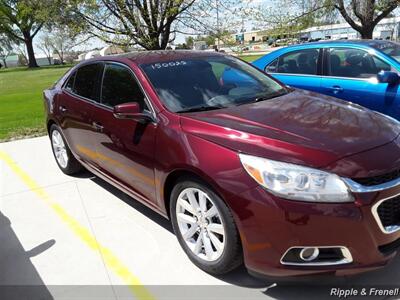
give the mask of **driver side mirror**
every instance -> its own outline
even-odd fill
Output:
[[[135,102],[128,102],[130,103],[126,103],[114,106],[113,112],[114,116],[118,119],[130,119],[135,120],[141,123],[145,123],[153,121],[153,119],[151,115],[146,113],[141,110],[139,103]]]
[[[389,85],[394,85],[399,84],[400,80],[400,76],[395,72],[389,71],[380,71],[377,75],[378,82],[381,83],[386,83]]]

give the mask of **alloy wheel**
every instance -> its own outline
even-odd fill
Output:
[[[69,161],[67,150],[65,144],[61,135],[58,130],[53,130],[52,135],[52,145],[56,159],[58,163],[62,168],[66,168],[68,164],[68,159]]]
[[[207,261],[215,261],[219,259],[223,253],[225,247],[226,237],[225,228],[219,211],[217,207],[210,197],[206,193],[199,189],[195,188],[186,188],[179,194],[176,205],[176,213],[177,221],[180,233],[187,246],[197,257]]]

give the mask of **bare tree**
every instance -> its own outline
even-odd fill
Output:
[[[12,54],[14,47],[14,43],[11,39],[4,35],[0,35],[0,59],[2,60],[3,64],[4,67],[7,68],[7,58]]]
[[[92,28],[92,33],[106,42],[123,45],[138,45],[146,49],[165,49],[169,42],[173,41],[175,31],[174,24],[178,17],[186,12],[193,4],[195,0],[148,0],[144,1],[136,0],[97,0],[95,1],[87,1],[83,6],[81,4],[77,6],[77,11],[81,16]]]
[[[252,0],[243,1],[237,0],[197,0],[188,10],[186,14],[182,14],[178,19],[178,31],[184,34],[212,36],[215,39],[217,44],[220,42],[226,44],[230,42],[230,34],[235,32],[244,30],[244,20],[251,20],[253,16]]]
[[[346,22],[359,33],[362,39],[372,39],[374,29],[380,21],[391,14],[400,4],[400,0],[302,0],[302,1],[288,0],[276,1],[274,5],[267,9],[263,11],[268,13],[261,14],[261,19],[270,24],[271,31],[277,31],[296,32],[309,26],[325,24],[329,21],[337,20],[340,14]]]
[[[400,4],[400,0],[353,0],[349,1],[339,0],[334,0],[333,3],[334,8],[338,10],[347,23],[354,29],[359,32],[362,39],[372,39],[374,29],[378,23],[396,9]]]
[[[27,52],[25,44],[21,43],[17,45],[16,48],[15,48],[18,55],[19,64],[22,65],[28,65],[29,63],[28,55]]]
[[[71,28],[59,26],[59,27],[53,26],[52,30],[46,33],[38,47],[49,57],[53,57],[53,53],[57,56],[61,64],[65,63],[67,57],[70,53],[75,47],[84,43],[93,37],[90,35],[86,35],[78,33],[75,31],[69,29]]]
[[[37,46],[46,56],[48,60],[49,66],[52,63],[53,49],[50,36],[48,34],[41,37],[41,38],[38,45]]]

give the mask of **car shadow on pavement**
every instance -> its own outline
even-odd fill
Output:
[[[172,226],[170,221],[151,209],[137,201],[131,197],[110,184],[98,177],[94,177],[90,179],[104,189],[110,193],[117,197],[136,210],[144,215],[149,219],[171,233],[174,234]],[[256,288],[260,288],[268,286],[264,282],[259,280],[254,277],[249,275],[247,271],[243,266],[233,271],[226,275],[222,276],[217,276],[217,278],[231,284],[239,286]]]
[[[155,223],[172,233],[174,233],[170,222],[162,216],[156,212],[146,206],[110,184],[104,180],[98,177],[93,176],[89,178],[98,185],[124,202],[139,212],[144,215]]]
[[[10,220],[0,211],[0,299],[41,299],[45,300],[53,298],[30,259],[44,252],[55,244],[55,240],[49,240],[39,245],[28,251],[25,250],[19,240],[12,228]]]
[[[400,258],[398,255],[390,264],[383,268],[359,275],[345,276],[324,275],[307,277],[278,279],[274,278],[265,278],[261,279],[251,276],[243,266],[223,276],[215,276],[219,279],[235,286],[259,290],[266,298],[270,297],[278,299],[324,299],[330,297],[331,288],[337,287],[342,288],[348,288],[353,286],[358,288],[383,287],[398,287],[400,280]],[[94,182],[130,206],[144,215],[155,223],[172,233],[173,229],[169,221],[154,211],[129,196],[115,187],[98,177],[94,177],[87,176]],[[375,297],[372,299],[391,299],[387,297]],[[363,299],[368,299],[368,297],[363,297]]]

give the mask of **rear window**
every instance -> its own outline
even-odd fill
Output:
[[[80,96],[93,100],[98,101],[98,93],[97,88],[100,76],[102,72],[103,65],[101,63],[92,64],[83,66],[79,68],[75,76],[73,92]]]

